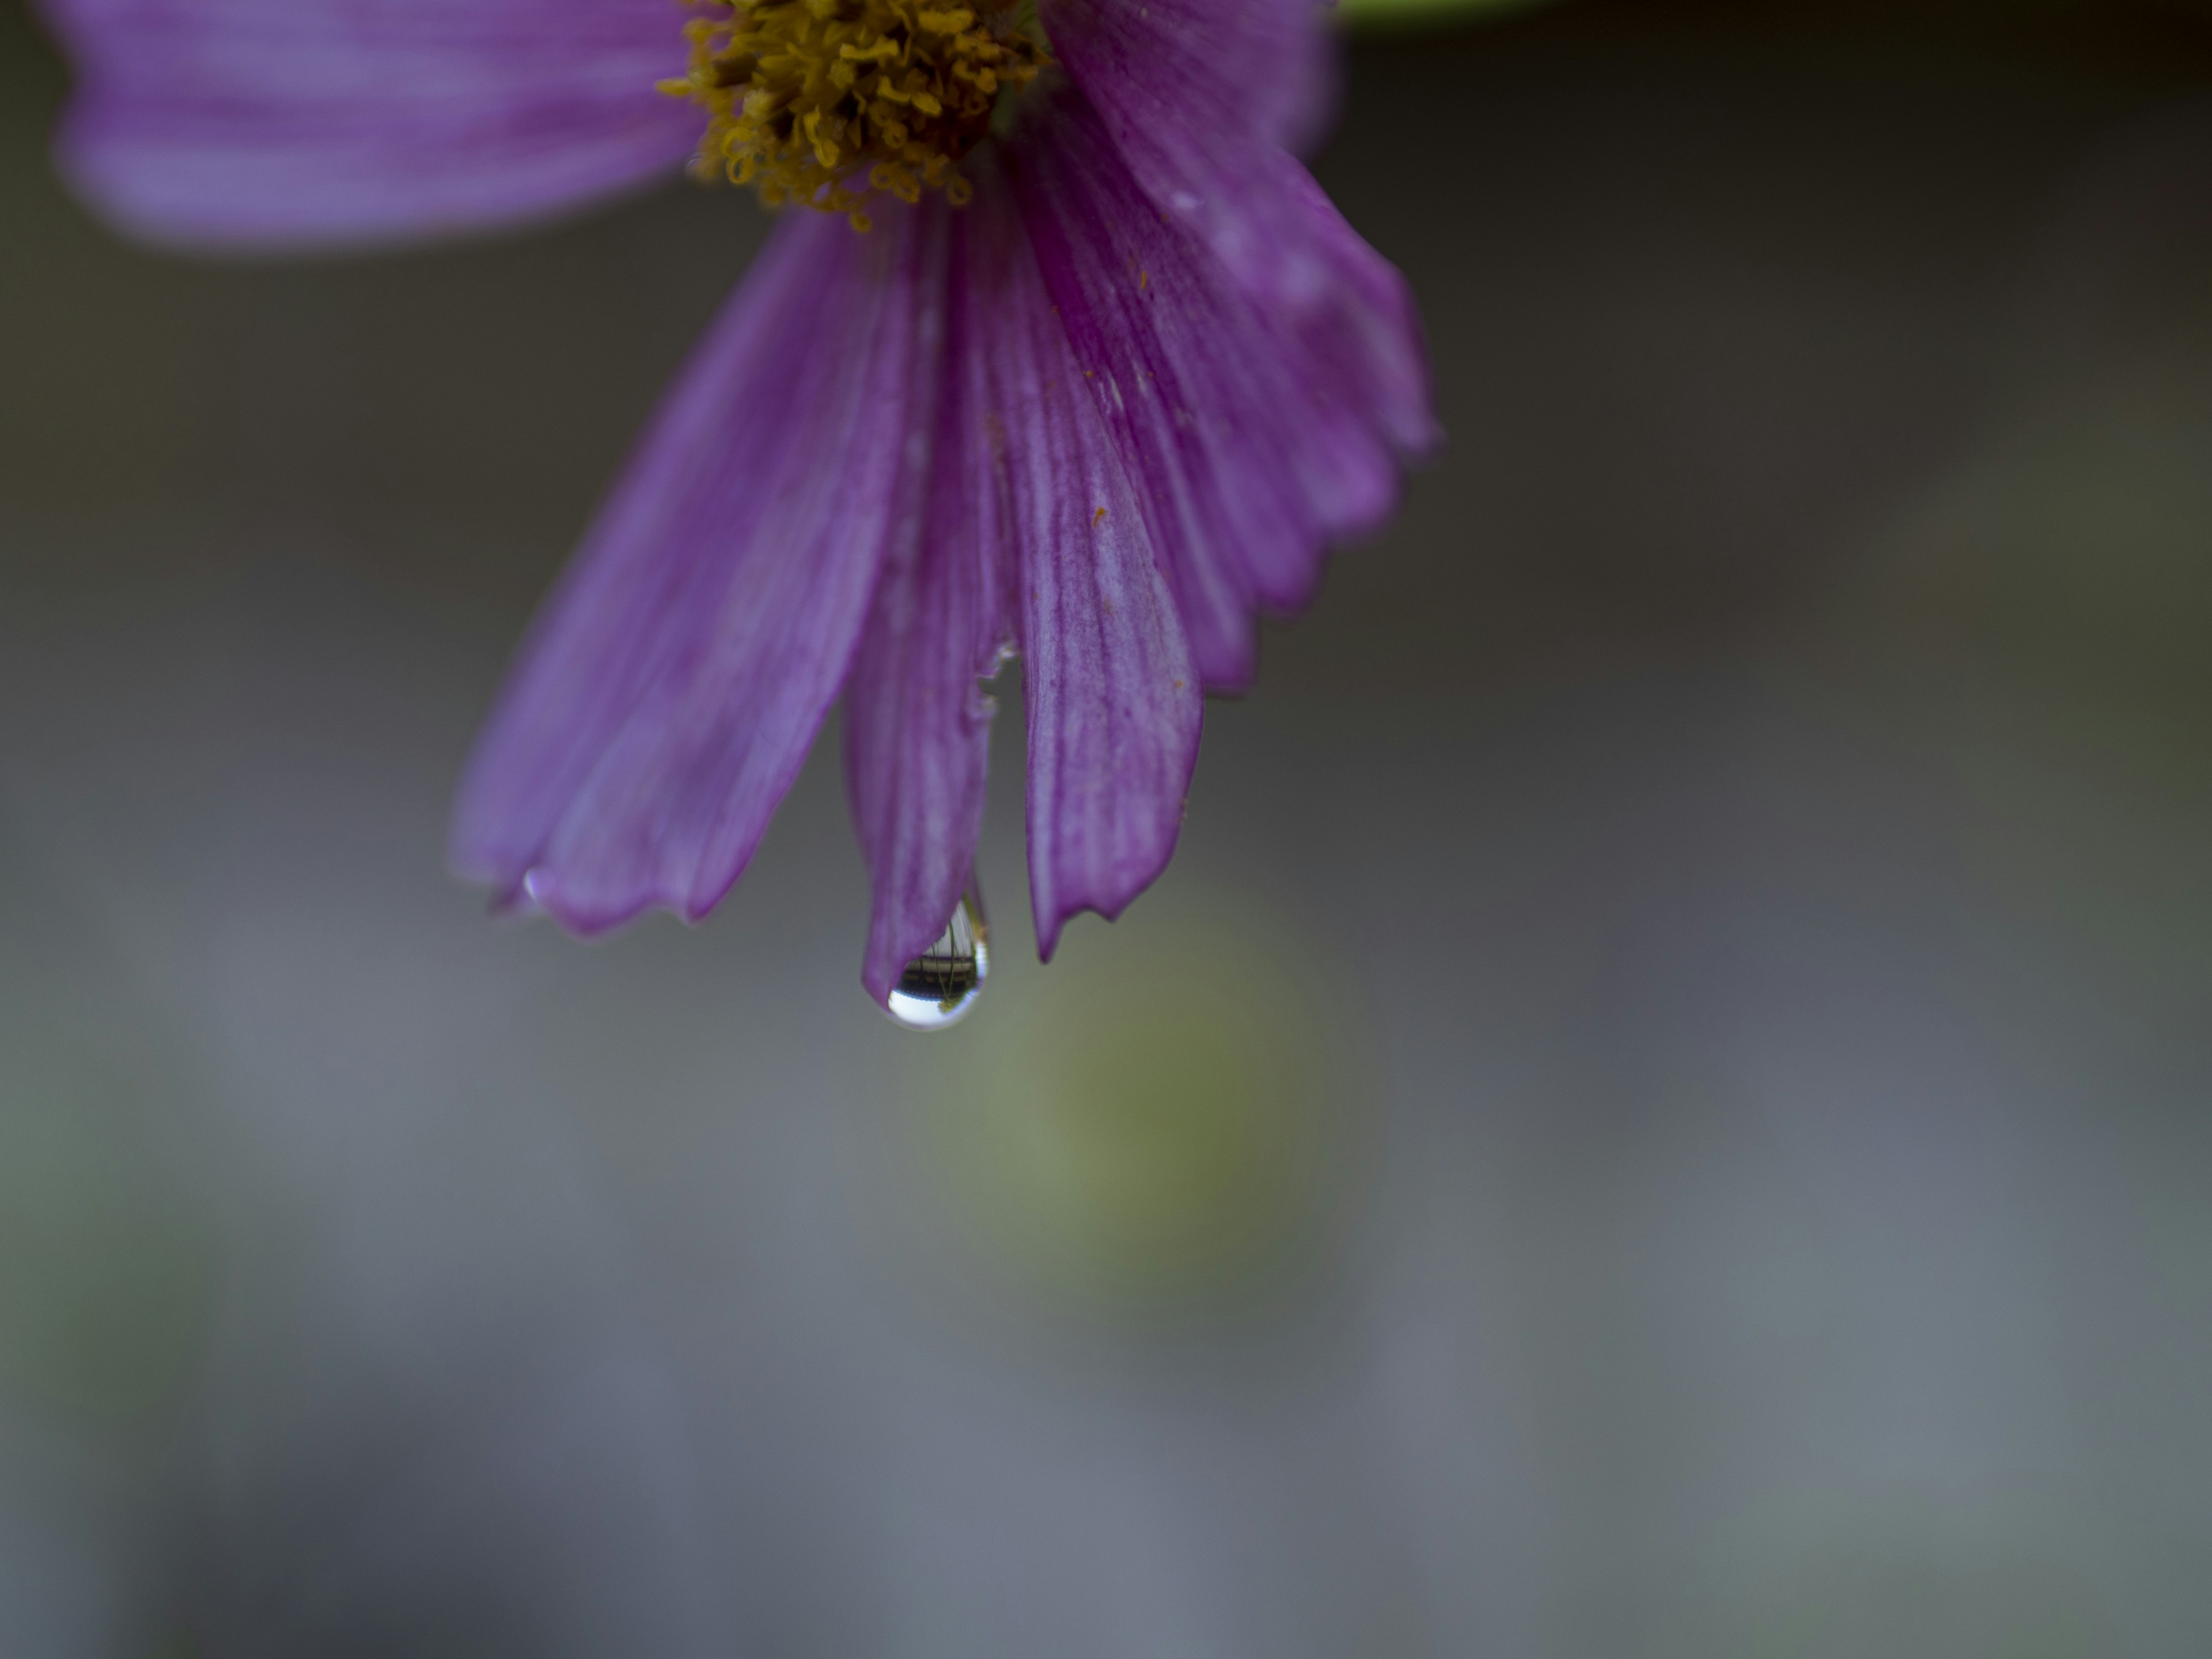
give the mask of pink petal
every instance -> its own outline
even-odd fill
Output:
[[[1419,327],[1402,278],[1346,224],[1302,167],[1234,88],[1267,70],[1207,46],[1205,21],[1243,30],[1255,15],[1279,27],[1293,13],[1265,4],[1249,13],[1218,0],[1176,0],[1164,7],[1074,0],[1051,14],[1053,47],[1110,137],[1157,216],[1193,234],[1220,263],[1233,289],[1268,313],[1279,337],[1298,349],[1305,373],[1324,375],[1329,395],[1406,456],[1424,453],[1437,442]],[[1305,13],[1307,33],[1319,41],[1318,13]]]
[[[1199,744],[1202,705],[1198,675],[1142,509],[1044,287],[1017,210],[1002,180],[979,169],[977,200],[965,210],[967,315],[977,322],[970,360],[994,499],[1012,545],[1027,714],[1029,853],[1032,906],[1042,957],[1049,959],[1065,921],[1085,908],[1113,918],[1162,872],[1172,854]]]
[[[79,70],[79,89],[58,141],[63,166],[86,194],[121,226],[154,239],[185,245],[268,248],[360,243],[465,229],[554,211],[674,169],[692,152],[702,127],[699,112],[654,90],[655,81],[684,71],[683,12],[665,0],[45,0]]]
[[[999,222],[972,208],[955,214],[933,195],[917,211],[952,214],[945,374],[927,514],[893,540],[843,702],[848,789],[875,898],[862,981],[876,1001],[885,1001],[904,963],[923,952],[942,933],[970,877],[985,803],[988,737],[995,705],[978,681],[994,673],[1012,636],[1011,547],[994,445],[982,421],[988,404],[980,356],[1000,326],[994,298],[970,280],[975,232]]]
[[[1326,547],[1380,523],[1397,495],[1397,453],[1385,432],[1278,313],[1254,303],[1200,242],[1153,209],[1094,112],[1072,98],[1023,146],[1017,183],[1046,281],[1104,418],[1139,489],[1209,689],[1241,689],[1252,675],[1254,606],[1283,613],[1303,605],[1316,590]]]
[[[875,233],[859,236],[835,216],[791,212],[675,388],[538,624],[473,757],[458,807],[452,858],[459,872],[526,896],[574,930],[599,932],[656,904],[696,920],[713,907],[742,872],[845,677],[886,549],[916,508],[928,460],[945,272],[944,215],[886,212]]]
[[[1097,73],[1127,73],[1158,79],[1179,100],[1185,98],[1245,133],[1273,145],[1298,150],[1320,131],[1334,89],[1334,49],[1327,25],[1334,0],[1040,0],[1040,15],[1060,57],[1065,42],[1076,42],[1082,63]]]

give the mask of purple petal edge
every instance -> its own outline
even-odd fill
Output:
[[[981,179],[969,213],[969,301],[991,325],[975,349],[986,429],[1019,436],[992,448],[997,492],[1014,555],[1028,732],[1027,804],[1030,896],[1041,958],[1049,961],[1066,921],[1086,908],[1113,920],[1162,872],[1173,854],[1201,735],[1202,696],[1196,666],[1139,500],[1085,384],[1009,187],[995,173]]]
[[[702,125],[696,111],[654,91],[655,80],[682,72],[682,13],[661,0],[44,0],[44,9],[78,69],[78,88],[57,141],[62,172],[118,228],[170,246],[253,251],[359,246],[459,232],[551,214],[672,173],[694,149]]]
[[[1012,638],[1006,526],[995,481],[977,371],[978,345],[996,325],[970,277],[972,214],[954,212],[935,196],[914,210],[949,218],[948,297],[935,447],[919,515],[893,541],[845,694],[843,726],[847,780],[854,820],[872,883],[873,907],[861,979],[872,999],[884,1003],[905,963],[927,949],[943,932],[971,875],[985,804],[989,733],[996,704],[979,682],[996,671]]]
[[[1071,98],[1023,149],[1016,179],[1046,282],[1094,398],[1145,504],[1208,690],[1243,690],[1255,670],[1255,613],[1291,614],[1314,597],[1329,548],[1379,525],[1396,500],[1400,454],[1368,408],[1279,316],[1241,291],[1201,241],[1156,210],[1089,106]]]
[[[1301,372],[1319,376],[1331,396],[1374,428],[1403,460],[1420,458],[1438,444],[1419,324],[1404,279],[1348,226],[1277,135],[1249,118],[1225,84],[1244,72],[1237,61],[1209,49],[1200,22],[1217,0],[1174,0],[1165,8],[1066,0],[1052,13],[1054,49],[1163,224],[1178,225],[1213,253],[1232,289],[1267,316],[1271,328],[1302,357]],[[1313,39],[1321,43],[1317,13],[1307,13]]]
[[[945,272],[942,216],[889,213],[873,235],[856,236],[840,218],[790,214],[674,387],[572,568],[544,611],[473,756],[458,802],[450,857],[457,873],[528,898],[573,932],[603,933],[657,905],[695,921],[713,908],[741,875],[846,676],[883,560],[926,463]]]

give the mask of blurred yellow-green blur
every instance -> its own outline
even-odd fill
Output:
[[[1322,1227],[1356,1162],[1355,1125],[1383,1085],[1357,1054],[1365,1011],[1326,942],[1297,937],[1279,915],[1251,903],[1216,915],[1188,907],[1147,930],[1081,928],[1064,964],[994,989],[992,1018],[923,1057],[930,1080],[918,1107],[929,1167],[944,1188],[941,1201],[981,1256],[1014,1267],[1035,1294],[1146,1317],[1252,1293],[1253,1281],[1297,1261],[1308,1233]]]

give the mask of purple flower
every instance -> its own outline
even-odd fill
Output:
[[[143,235],[192,246],[301,248],[381,241],[518,220],[632,185],[686,161],[828,212],[791,211],[696,351],[532,630],[463,781],[451,845],[456,870],[591,934],[659,906],[698,919],[737,881],[832,702],[843,695],[847,778],[875,898],[863,981],[878,1000],[945,928],[972,877],[993,704],[980,685],[1012,651],[1025,663],[1030,878],[1042,955],[1079,909],[1115,916],[1170,859],[1199,741],[1202,691],[1241,690],[1254,673],[1255,612],[1291,612],[1312,597],[1328,546],[1377,526],[1395,503],[1399,462],[1434,439],[1416,319],[1400,276],[1350,231],[1286,147],[1308,136],[1329,78],[1325,18],[1309,0],[1042,0],[1034,12],[933,0],[751,0],[687,12],[643,0],[49,0],[82,76],[60,144],[68,173],[115,221]]]

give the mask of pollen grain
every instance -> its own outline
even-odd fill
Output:
[[[661,91],[699,103],[709,112],[694,171],[757,187],[768,206],[796,204],[848,215],[859,230],[869,228],[862,204],[869,188],[917,203],[925,189],[940,189],[957,206],[974,193],[957,165],[992,129],[995,114],[1051,64],[1028,2],[993,5],[983,0],[708,0],[684,28],[691,55],[686,76],[659,83]]]

